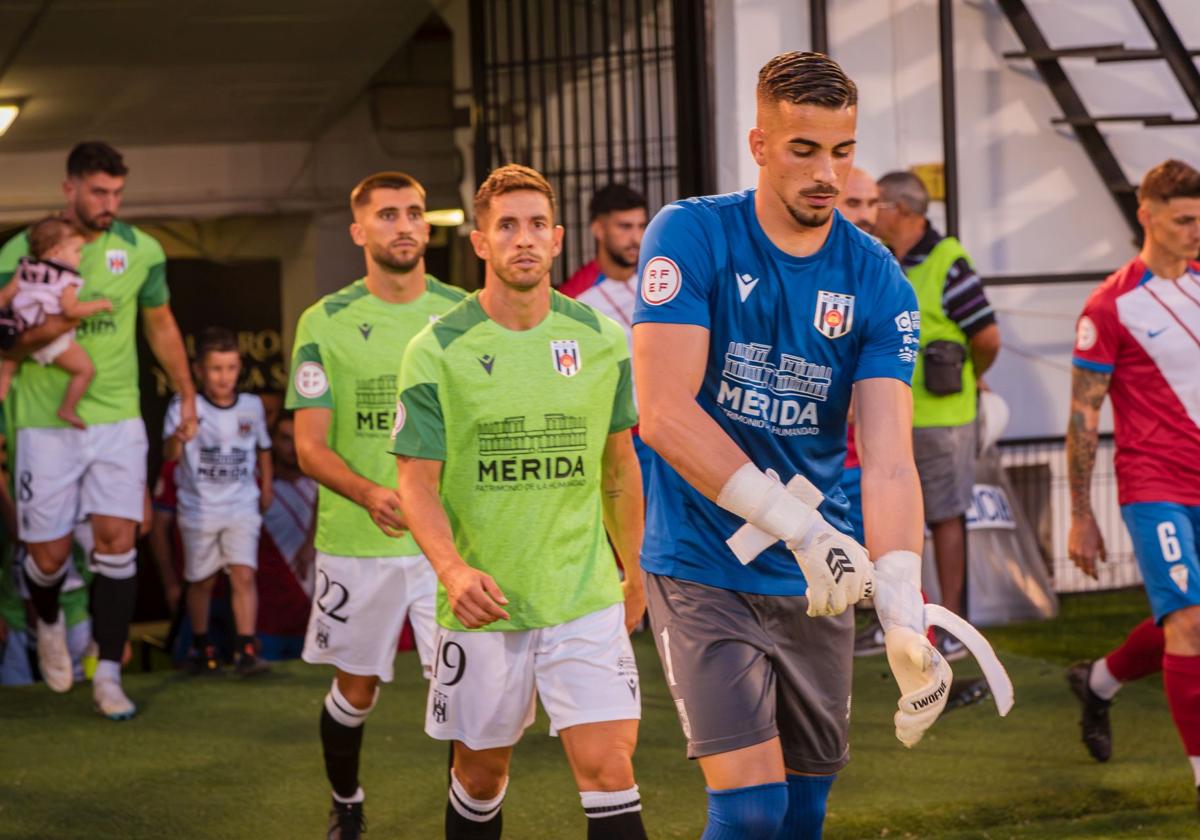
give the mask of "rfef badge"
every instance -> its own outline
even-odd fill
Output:
[[[818,293],[813,324],[823,335],[830,339],[836,339],[850,332],[853,320],[854,296],[820,290]]]
[[[581,361],[579,348],[577,340],[552,340],[550,344],[555,368],[557,372],[567,377],[575,376],[581,368]]]

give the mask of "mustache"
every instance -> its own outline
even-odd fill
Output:
[[[841,193],[836,187],[830,186],[819,186],[802,190],[800,194],[803,196],[814,197],[835,197]]]

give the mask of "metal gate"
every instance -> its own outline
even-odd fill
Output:
[[[593,256],[594,245],[588,228],[587,205],[595,190],[617,180],[645,194],[651,215],[663,204],[684,196],[713,192],[713,150],[708,93],[707,31],[703,3],[669,0],[471,0],[472,80],[476,105],[474,161],[477,183],[494,167],[511,161],[532,166],[548,177],[559,199],[559,220],[566,230],[562,255],[555,264],[555,285]]]

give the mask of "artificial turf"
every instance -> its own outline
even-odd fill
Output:
[[[1063,665],[1103,653],[1147,613],[1140,591],[1067,598],[1057,621],[988,630],[1016,685],[1017,705],[1007,719],[998,719],[990,702],[946,714],[914,750],[906,750],[893,738],[891,718],[897,692],[882,657],[856,660],[850,763],[832,789],[826,838],[1200,838],[1200,823],[1191,774],[1170,720],[1158,677],[1125,687],[1113,709],[1115,756],[1104,766],[1090,760],[1079,741],[1077,705],[1065,687]],[[323,838],[328,799],[317,737],[318,708],[329,681],[329,670],[292,661],[255,680],[192,678],[169,671],[127,675],[127,690],[142,708],[134,721],[111,724],[92,713],[88,686],[57,696],[40,687],[0,689],[0,838],[130,838]],[[397,682],[386,688],[367,726],[361,778],[367,791],[368,838],[440,838],[445,803],[446,747],[422,734],[425,688],[411,654],[397,662]],[[683,741],[650,638],[642,633],[634,643],[643,675],[643,721],[635,764],[650,838],[696,838],[704,825],[705,797],[699,769],[683,757]],[[504,814],[506,838],[573,838],[586,836],[585,819],[558,741],[547,737],[543,714],[517,749]]]

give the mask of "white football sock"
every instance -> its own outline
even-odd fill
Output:
[[[1089,673],[1088,686],[1094,694],[1104,700],[1111,700],[1123,684],[1113,676],[1104,658],[1100,658],[1093,662]]]

